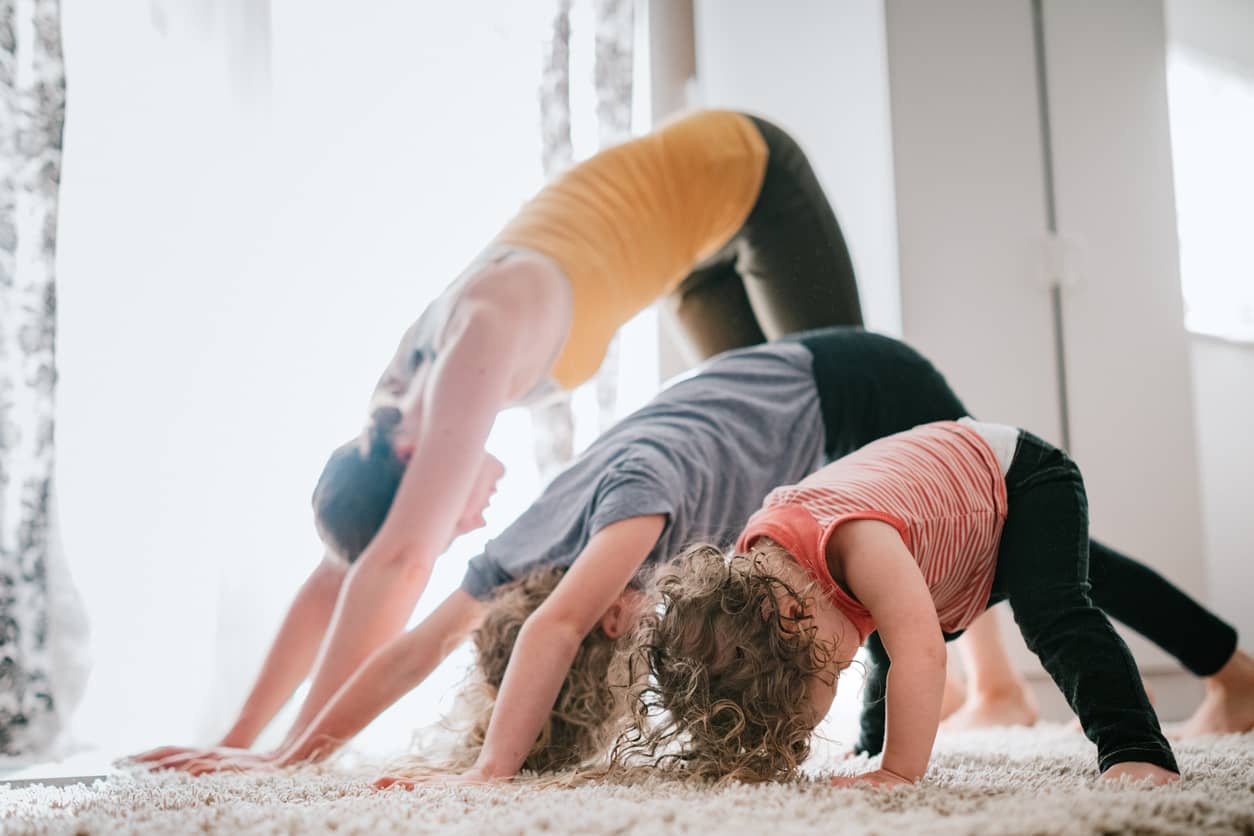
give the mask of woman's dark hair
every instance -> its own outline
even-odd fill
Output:
[[[393,407],[383,407],[373,413],[369,433],[368,449],[364,454],[356,438],[335,450],[324,467],[314,491],[312,501],[317,529],[329,549],[350,563],[357,559],[378,532],[395,497],[405,466],[393,449],[393,435],[401,419],[401,412]]]

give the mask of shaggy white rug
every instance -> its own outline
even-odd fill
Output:
[[[0,831],[6,834],[187,833],[457,833],[630,834],[634,833],[805,834],[827,833],[880,834],[1254,833],[1254,733],[1191,742],[1176,747],[1185,777],[1178,785],[1156,789],[1097,783],[1093,746],[1061,725],[953,735],[940,741],[925,783],[892,791],[834,790],[819,781],[782,785],[704,788],[652,780],[637,785],[597,785],[568,789],[535,788],[521,782],[497,787],[375,792],[368,783],[379,772],[331,768],[286,775],[191,778],[176,775],[122,774],[91,785],[0,790]],[[825,765],[830,772],[865,770],[867,762],[856,759]]]

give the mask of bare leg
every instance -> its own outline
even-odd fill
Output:
[[[957,641],[967,678],[967,697],[962,706],[944,721],[943,728],[948,731],[1003,726],[1032,725],[1038,720],[1038,706],[1024,679],[1013,667],[1002,643],[999,626],[993,613],[989,610],[979,617]]]
[[[961,708],[968,696],[963,681],[950,673],[946,678],[941,711],[941,717],[942,721],[949,717]]]
[[[1206,694],[1201,705],[1189,719],[1176,730],[1176,736],[1182,738],[1215,734],[1242,733],[1254,729],[1254,658],[1238,649],[1226,664],[1212,676],[1205,678]]]

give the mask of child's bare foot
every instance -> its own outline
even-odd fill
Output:
[[[1173,737],[1184,738],[1217,734],[1240,733],[1254,729],[1254,658],[1238,650],[1225,666],[1213,676],[1206,679],[1206,694],[1201,704],[1191,717],[1175,730]]]
[[[1037,722],[1039,711],[1035,698],[1024,684],[1008,690],[984,691],[974,691],[968,694],[966,700],[959,709],[942,722],[942,728],[946,731],[959,731],[982,728],[1008,726],[1032,726]]]
[[[960,680],[951,674],[946,677],[941,713],[941,719],[944,720],[952,715],[962,707],[967,697],[965,686]]]
[[[1155,786],[1159,786],[1175,782],[1180,780],[1180,775],[1153,764],[1142,762],[1123,762],[1114,765],[1101,774],[1101,780],[1118,780],[1125,777],[1136,782],[1148,781]]]

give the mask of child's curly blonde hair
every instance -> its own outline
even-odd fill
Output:
[[[553,709],[521,768],[542,773],[577,767],[606,756],[613,741],[627,722],[627,659],[631,646],[630,636],[612,639],[597,625],[582,642],[561,687]],[[474,713],[465,737],[463,757],[473,761],[484,741],[497,695],[523,622],[548,598],[566,573],[563,567],[545,567],[498,589],[473,637],[475,660],[471,686],[464,695],[475,702]]]
[[[643,763],[677,769],[695,779],[757,782],[793,778],[809,754],[811,736],[818,721],[808,703],[807,688],[812,679],[826,675],[832,650],[817,639],[811,617],[790,618],[782,604],[789,598],[799,602],[806,613],[814,587],[795,588],[769,571],[771,558],[791,559],[783,548],[769,538],[760,538],[748,552],[727,557],[717,547],[702,545],[689,548],[655,576],[653,585],[655,606],[646,613],[638,638],[638,661],[648,668],[648,682],[638,687],[632,703],[632,722],[618,740],[613,751],[613,762],[626,768]]]

